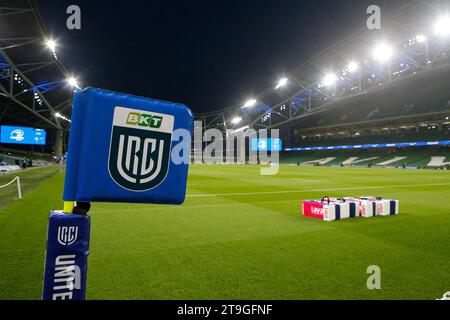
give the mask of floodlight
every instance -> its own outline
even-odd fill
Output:
[[[70,119],[58,112],[57,112],[53,115],[57,118],[64,120],[64,121],[71,122],[71,119]]]
[[[240,117],[236,117],[232,119],[231,122],[233,125],[240,123],[242,120],[242,118]]]
[[[66,80],[69,85],[69,86],[79,88],[78,82],[76,78],[72,77],[68,77],[70,78],[66,78],[68,79]]]
[[[415,38],[418,43],[423,43],[427,41],[426,35],[425,37],[423,34],[420,34],[415,37],[417,38]]]
[[[55,41],[51,39],[47,39],[45,42],[46,46],[53,52],[55,51],[56,47],[56,43]]]
[[[288,80],[287,78],[283,78],[281,79],[280,79],[276,87],[275,88],[276,90],[282,87],[286,86],[287,82],[288,84]]]
[[[438,35],[442,36],[449,35],[450,33],[450,17],[448,16],[444,17],[442,17],[436,22],[435,27],[435,34]]]
[[[243,108],[249,108],[254,106],[257,102],[255,99],[251,99],[249,100],[244,104]]]
[[[356,72],[359,68],[359,66],[357,62],[352,61],[352,62],[349,63],[347,68],[350,73]]]
[[[390,60],[392,58],[393,54],[394,53],[392,48],[388,45],[384,43],[377,45],[373,53],[374,60],[375,59],[380,62],[386,62]]]
[[[334,73],[330,73],[326,75],[323,81],[323,84],[326,86],[333,86],[338,80],[338,79],[337,75],[333,74]]]

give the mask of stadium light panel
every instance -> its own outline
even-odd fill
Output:
[[[275,88],[276,90],[287,85],[288,81],[288,79],[287,78],[283,78],[281,79],[280,79],[276,87]]]
[[[73,77],[69,77],[67,80],[67,82],[69,85],[69,86],[77,88],[79,88],[79,85],[77,79]]]
[[[61,119],[70,123],[71,123],[71,119],[70,119],[58,112],[57,112],[53,115],[57,118]]]
[[[392,47],[384,43],[380,44],[374,49],[373,54],[373,58],[378,61],[381,62],[388,62],[392,57],[394,53]]]
[[[354,62],[351,62],[349,63],[347,68],[350,73],[356,72],[359,68],[359,67],[358,63]]]
[[[326,75],[323,81],[323,84],[326,86],[333,86],[338,80],[338,78],[336,74],[330,73]]]
[[[51,39],[47,39],[45,42],[46,46],[53,52],[54,52],[56,48],[56,44],[57,45],[55,41]]]
[[[415,37],[417,38],[415,38],[418,43],[423,43],[427,41],[427,38],[422,34],[420,34]]]
[[[240,117],[236,117],[232,119],[231,123],[234,125],[239,124],[242,120],[242,118]]]
[[[249,108],[254,106],[257,102],[255,99],[251,99],[249,100],[244,104],[243,108]]]
[[[450,17],[448,16],[444,17],[442,17],[436,22],[435,27],[435,34],[441,36],[450,35]]]

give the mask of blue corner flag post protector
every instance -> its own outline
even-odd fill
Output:
[[[138,97],[91,88],[75,92],[73,107],[63,199],[65,202],[64,211],[52,211],[49,218],[43,292],[43,300],[84,300],[86,295],[87,261],[89,253],[90,227],[90,219],[87,213],[92,202],[159,204],[178,205],[183,203],[185,199],[188,170],[188,163],[181,161],[171,161],[174,144],[185,143],[185,147],[180,149],[186,155],[190,155],[190,138],[193,126],[193,117],[191,112],[185,105]],[[188,133],[189,139],[181,142],[176,139],[187,136],[176,132]]]

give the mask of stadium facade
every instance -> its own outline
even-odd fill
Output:
[[[383,31],[361,30],[316,55],[275,83],[274,87],[239,105],[216,112],[197,115],[197,120],[202,122],[202,127],[236,131],[247,128],[279,130],[285,153],[281,163],[295,164],[310,163],[311,155],[318,160],[331,157],[336,153],[336,146],[357,146],[356,157],[368,151],[388,156],[396,152],[422,152],[418,145],[424,145],[428,155],[447,156],[448,147],[437,146],[449,140],[450,108],[450,38],[448,30],[448,16],[442,14],[446,6],[444,1],[415,1],[392,13],[383,19]],[[399,166],[428,167],[425,161],[407,161],[403,158],[391,165]],[[348,158],[354,157],[355,153],[347,150]],[[410,143],[406,149],[406,144],[398,146],[393,143]],[[381,145],[385,145],[386,150],[380,151]],[[371,162],[367,161],[365,166],[371,166]],[[434,164],[429,157],[429,163]],[[417,153],[413,157],[419,157]]]
[[[238,105],[203,114],[196,114],[197,127],[230,132],[243,131],[247,128],[258,130],[279,129],[279,145],[282,149],[281,163],[292,164],[323,164],[323,159],[334,158],[340,160],[325,162],[331,165],[346,165],[348,159],[370,152],[386,163],[385,157],[397,153],[417,151],[416,158],[425,147],[429,163],[446,164],[447,147],[435,143],[449,140],[450,108],[450,37],[448,33],[448,15],[444,15],[445,1],[414,1],[383,18],[383,31],[360,30],[319,53],[275,82],[273,87]],[[49,36],[34,1],[3,1],[0,10],[0,76],[0,123],[4,125],[33,127],[47,130],[47,142],[45,146],[31,147],[31,150],[54,154],[57,159],[64,153],[68,138],[73,90],[79,85],[58,58],[56,44]],[[407,161],[399,155],[400,160],[389,165],[395,166],[428,167],[423,161]],[[0,143],[4,156],[13,145]],[[14,145],[15,149],[29,152],[30,146]],[[413,143],[407,149],[393,143]],[[432,155],[445,158],[433,163]],[[253,147],[250,139],[246,145],[247,151]],[[348,158],[341,161],[342,152],[347,152]],[[417,142],[432,144],[419,148]],[[377,165],[370,161],[366,161],[365,166]],[[194,146],[194,153],[200,151],[198,146]],[[207,143],[203,143],[201,148],[202,153]],[[346,146],[357,146],[350,150]]]
[[[22,144],[0,143],[3,156],[2,161],[17,160],[16,154],[31,156],[30,151],[39,154],[52,154],[58,159],[64,152],[68,137],[67,133],[70,126],[70,117],[73,91],[76,82],[59,58],[57,52],[57,45],[54,39],[50,38],[34,1],[20,0],[11,1],[1,0],[0,6],[0,124],[18,127],[19,134],[23,135],[23,127],[45,130],[47,134],[45,143]],[[12,152],[11,159],[7,158]]]

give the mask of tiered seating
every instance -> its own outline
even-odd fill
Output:
[[[298,121],[298,127],[300,130],[331,126],[339,124],[378,120],[390,118],[428,114],[435,112],[441,112],[449,110],[450,93],[448,89],[450,84],[450,79],[447,72],[437,72],[432,75],[428,74],[427,77],[418,77],[411,81],[400,82],[391,86],[385,88],[381,91],[374,91],[367,94],[352,98],[352,100],[344,99],[335,103],[333,109],[324,111]]]
[[[331,146],[346,145],[369,144],[373,144],[380,143],[381,140],[387,143],[415,142],[432,141],[437,141],[450,140],[450,132],[442,131],[437,129],[429,130],[425,128],[416,132],[411,132],[410,130],[406,130],[399,133],[388,132],[376,134],[372,133],[365,135],[349,137],[350,136],[336,135],[333,137],[312,137],[298,140],[298,144],[304,147]]]
[[[0,166],[1,164],[6,165],[12,165],[16,163],[16,159],[15,158],[8,155],[5,155],[0,153]]]
[[[333,151],[297,152],[285,152],[281,154],[280,163],[286,165],[318,166],[327,166],[382,167],[414,167],[423,168],[427,167],[431,168],[450,167],[450,150],[447,148],[436,148],[415,149],[391,150],[382,149],[378,150]]]

